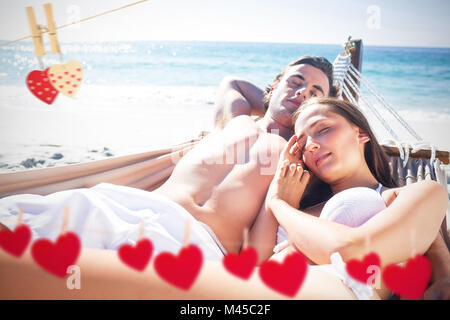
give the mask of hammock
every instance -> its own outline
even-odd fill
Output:
[[[0,197],[11,195],[28,193],[44,195],[64,190],[78,188],[88,188],[102,182],[124,185],[151,191],[163,184],[170,176],[178,160],[197,144],[208,132],[201,132],[198,138],[164,149],[77,164],[9,173],[0,173]],[[432,179],[437,181],[447,189],[447,177],[442,164],[449,164],[449,153],[436,150],[434,146],[421,140],[419,136],[396,112],[381,96],[360,73],[362,41],[348,39],[344,53],[338,55],[334,63],[335,77],[340,86],[340,98],[348,100],[359,106],[368,118],[372,126],[369,112],[380,122],[385,131],[389,133],[392,138],[383,145],[391,159],[391,166],[394,174],[400,186],[424,179]],[[383,107],[405,128],[407,133],[415,139],[416,143],[402,143],[400,135],[381,114]],[[450,208],[447,213],[442,226],[443,235],[449,249],[450,243],[448,237],[448,227],[446,221],[450,221]],[[372,95],[367,95],[363,92],[364,88]],[[377,104],[371,102],[371,98],[376,100]],[[374,130],[376,134],[384,130]]]

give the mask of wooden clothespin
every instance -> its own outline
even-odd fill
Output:
[[[61,62],[62,64],[63,62],[62,54],[60,48],[60,47],[56,33],[56,29],[53,16],[52,5],[51,3],[45,3],[44,6],[47,22],[47,26],[49,34],[51,48],[51,52],[54,54],[59,54]]]
[[[248,245],[248,230],[249,232],[248,228],[245,228],[243,232],[243,241],[242,250],[243,250],[247,249]]]
[[[185,224],[185,229],[183,243],[183,247],[185,248],[189,246],[190,234],[190,226],[191,222],[189,218],[187,218]]]
[[[41,28],[37,25],[33,7],[29,6],[30,7],[26,7],[26,10],[27,14],[33,41],[35,52],[39,62],[41,70],[44,70],[43,62],[41,57],[46,54],[45,49],[43,44],[42,33]]]
[[[61,234],[65,234],[67,231],[69,219],[70,212],[70,208],[69,206],[65,206],[64,208],[63,219],[61,230]]]
[[[139,232],[138,241],[142,240],[144,238],[145,232],[145,220],[143,219],[141,219]]]
[[[23,215],[24,211],[22,207],[19,207],[18,217],[17,226],[21,225],[23,219]]]

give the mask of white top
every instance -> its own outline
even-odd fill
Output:
[[[380,182],[376,191],[370,188],[364,187],[349,188],[336,194],[328,200],[324,206],[320,215],[320,219],[332,221],[352,227],[357,227],[363,224],[379,212],[385,209],[386,205],[381,195],[381,190],[382,186]],[[278,252],[282,248],[287,245],[288,240],[288,236],[285,230],[279,225],[277,235],[277,244],[274,249],[274,252]]]

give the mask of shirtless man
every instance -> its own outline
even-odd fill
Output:
[[[238,253],[242,243],[244,229],[250,228],[262,205],[268,188],[275,172],[281,150],[293,133],[291,117],[303,101],[315,96],[327,96],[332,88],[332,65],[324,57],[302,57],[289,65],[276,77],[266,97],[261,90],[248,83],[242,91],[226,84],[227,79],[222,86],[216,108],[222,110],[221,114],[233,116],[226,117],[216,122],[227,126],[222,130],[220,125],[184,156],[177,164],[169,179],[152,193],[160,194],[184,207],[195,219],[207,225],[212,231],[227,252]],[[263,99],[267,104],[267,112],[262,120],[255,122],[248,114],[242,106],[262,109]],[[15,206],[14,199],[6,204]]]
[[[291,117],[303,101],[316,96],[327,96],[334,92],[332,84],[332,66],[326,59],[317,57],[303,57],[288,66],[277,76],[265,95],[261,90],[248,82],[225,79],[222,84],[216,106],[216,129],[205,138],[179,162],[167,182],[155,191],[182,205],[193,217],[209,226],[227,251],[233,253],[238,253],[242,243],[244,229],[250,227],[261,208],[269,185],[273,177],[282,148],[293,133]],[[264,102],[267,106],[267,111],[262,119],[256,122],[248,115],[254,114],[264,115]]]

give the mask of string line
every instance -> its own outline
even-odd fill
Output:
[[[81,19],[82,20],[75,21],[55,28],[56,30],[64,28],[73,25],[93,19],[107,14],[127,8],[147,1],[149,0],[141,0],[136,2],[128,4],[118,8],[109,10],[102,13],[96,14],[96,15]],[[0,47],[8,45],[13,43],[32,38],[32,35],[28,35],[30,36],[25,36],[15,40],[10,41],[0,44]],[[49,31],[47,30],[43,30],[41,34],[49,33]]]

